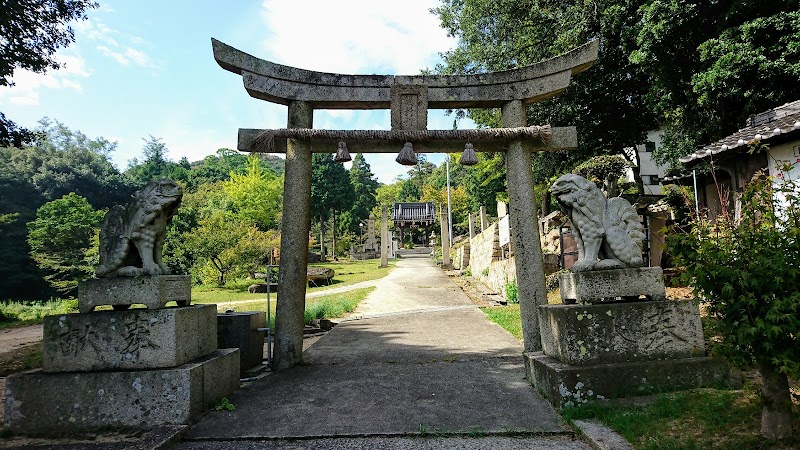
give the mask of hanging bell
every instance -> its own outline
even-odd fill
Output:
[[[342,163],[347,162],[353,160],[349,153],[345,141],[339,141],[337,151],[334,160],[337,163]]]
[[[396,158],[396,162],[397,162],[403,165],[412,166],[417,164],[417,158],[415,153],[411,142],[406,142]]]
[[[471,143],[466,143],[465,147],[460,160],[460,164],[468,166],[473,166],[478,164],[478,159],[475,151]]]

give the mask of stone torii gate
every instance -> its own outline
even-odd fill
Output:
[[[547,303],[545,282],[533,190],[530,152],[571,149],[578,145],[575,127],[527,126],[525,106],[552,97],[567,88],[572,76],[590,68],[597,58],[598,42],[592,41],[570,52],[533,65],[507,71],[468,75],[349,75],[317,72],[281,65],[255,57],[212,38],[214,58],[222,68],[241,76],[246,90],[251,97],[289,106],[287,128],[275,130],[239,129],[238,150],[286,154],[279,280],[273,370],[286,369],[302,361],[303,334],[311,192],[312,153],[341,153],[343,149],[364,153],[393,153],[403,149],[397,161],[415,157],[413,150],[432,153],[457,152],[476,144],[475,151],[506,152],[507,175],[524,342],[525,352],[541,350],[537,306]],[[387,131],[313,129],[313,109],[391,109],[391,129]],[[427,109],[501,108],[502,128],[471,130],[427,130]]]

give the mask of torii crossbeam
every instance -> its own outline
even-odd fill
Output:
[[[302,361],[303,332],[308,244],[310,225],[311,152],[335,153],[339,142],[345,141],[352,150],[364,153],[398,151],[405,143],[413,141],[418,152],[455,152],[475,141],[477,151],[504,151],[506,155],[509,198],[525,352],[541,350],[537,306],[547,302],[531,168],[530,151],[571,149],[578,145],[575,127],[528,127],[524,106],[557,95],[567,88],[573,76],[589,68],[597,60],[598,42],[592,41],[568,53],[525,67],[505,71],[468,75],[349,75],[311,71],[278,64],[257,58],[212,38],[214,58],[222,68],[241,76],[246,90],[251,97],[289,106],[287,129],[271,130],[239,129],[238,147],[241,151],[286,153],[280,271],[276,320],[273,370],[282,370]],[[350,130],[313,130],[313,109],[391,109],[391,131]],[[501,107],[503,128],[491,130],[427,130],[427,110],[432,109]]]

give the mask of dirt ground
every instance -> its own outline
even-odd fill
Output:
[[[43,333],[42,329],[42,325],[33,325],[29,326],[9,328],[0,330],[0,355],[16,350],[29,345],[41,342]]]

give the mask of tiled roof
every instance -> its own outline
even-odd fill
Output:
[[[768,143],[772,138],[783,134],[796,132],[800,131],[800,100],[798,100],[764,112],[755,116],[748,121],[748,126],[731,135],[705,146],[698,151],[682,157],[678,160],[684,164],[741,147],[743,148],[755,142]]]

